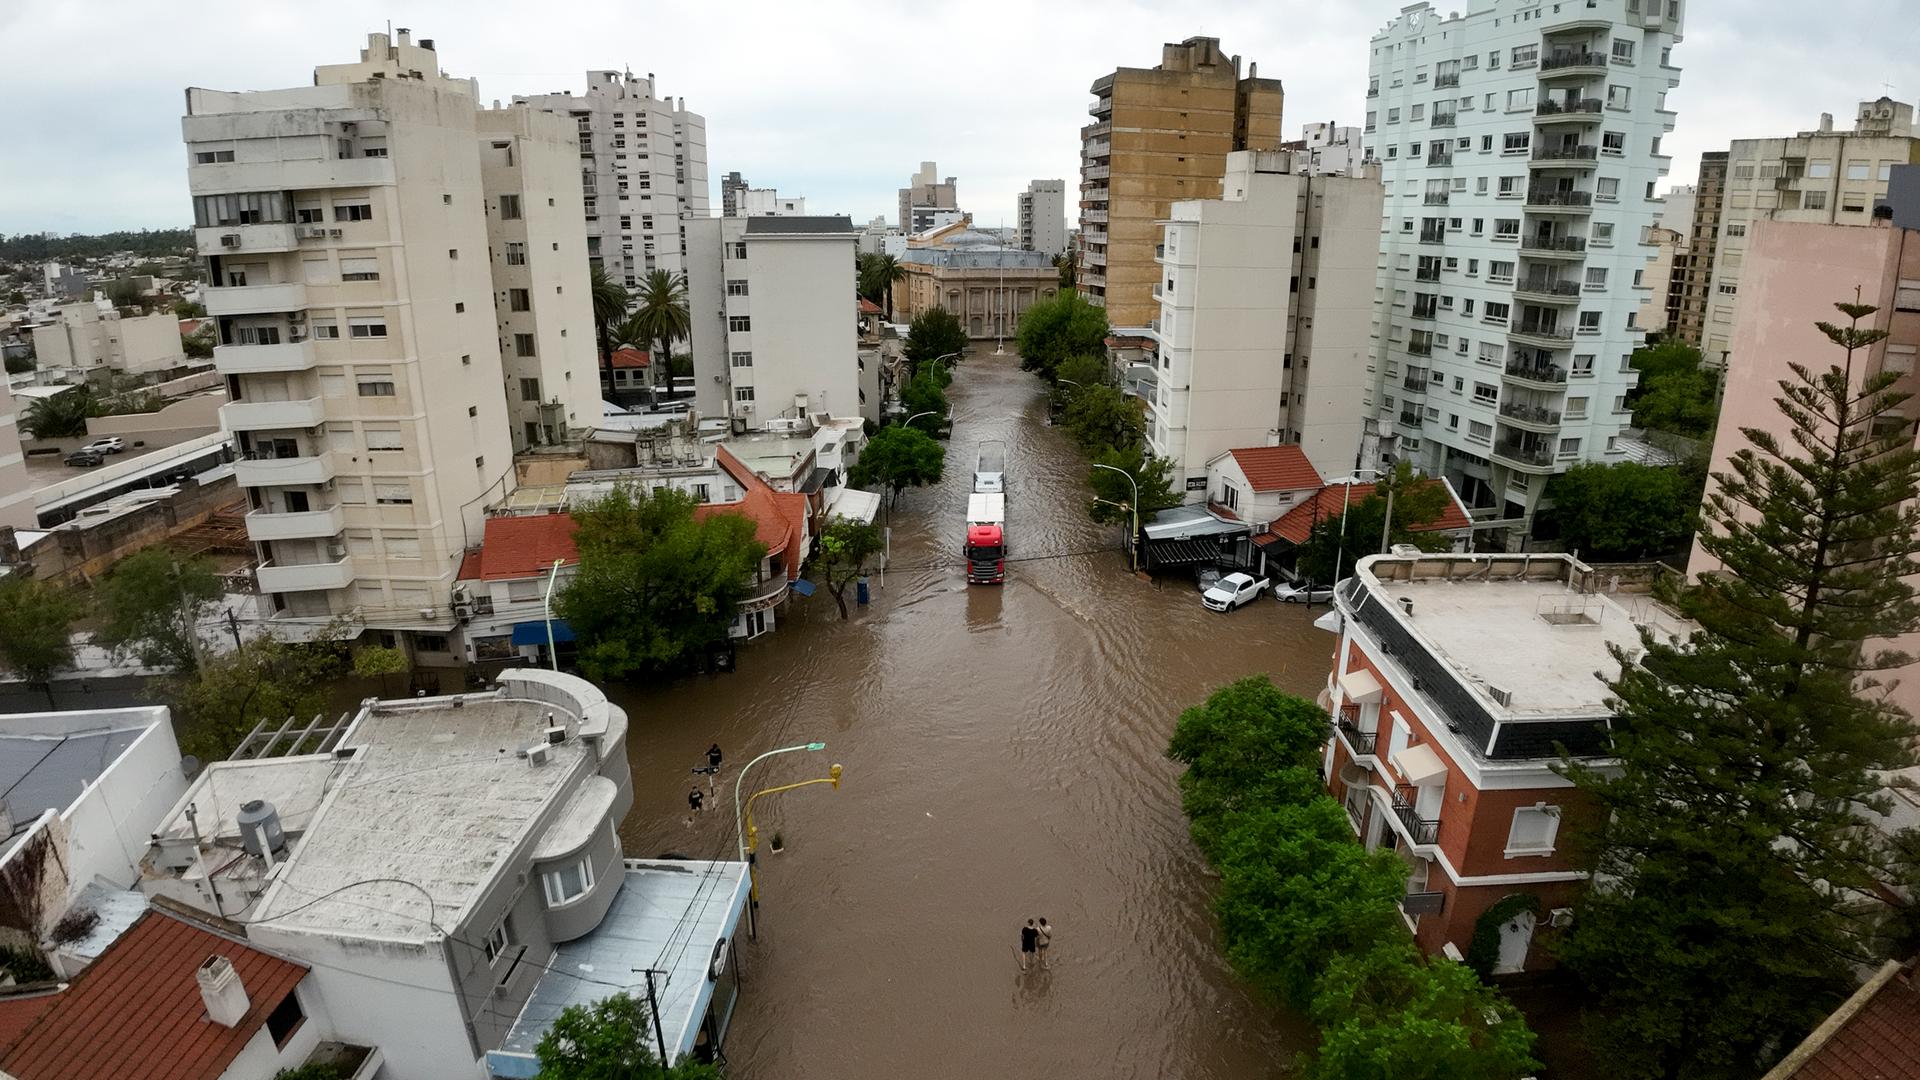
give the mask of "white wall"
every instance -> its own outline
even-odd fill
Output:
[[[696,411],[702,417],[725,417],[730,415],[730,400],[722,252],[722,218],[704,217],[687,220],[687,267],[691,334],[690,345],[696,388]]]
[[[280,1071],[299,1067],[320,1042],[333,1039],[332,1022],[313,978],[309,976],[296,987],[294,992],[306,1019],[288,1040],[284,1047],[277,1048],[270,1033],[263,1023],[221,1075],[221,1080],[272,1080]]]
[[[127,889],[138,881],[140,861],[146,856],[150,835],[169,810],[185,793],[188,786],[181,768],[181,756],[167,707],[124,710],[156,721],[130,745],[117,762],[62,814],[69,826],[70,884],[75,894],[97,875]]]

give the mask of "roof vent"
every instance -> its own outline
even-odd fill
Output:
[[[530,764],[535,767],[543,766],[548,762],[551,752],[549,746],[545,744],[541,744],[529,748],[526,753]]]
[[[1412,597],[1402,597],[1398,598],[1399,603],[1402,608],[1405,615],[1411,617],[1414,612],[1414,605]]]
[[[1424,553],[1417,545],[1401,543],[1392,545],[1391,554],[1397,557],[1408,558],[1416,558]]]
[[[1513,699],[1512,691],[1506,688],[1489,684],[1487,688],[1488,694],[1495,703],[1503,707],[1510,707]]]
[[[263,800],[254,799],[243,803],[237,816],[237,823],[243,846],[246,852],[257,857],[264,857],[270,853],[283,853],[285,849],[285,838],[279,815],[273,805]]]
[[[228,1028],[236,1027],[246,1015],[250,1007],[250,1000],[234,967],[226,957],[212,954],[196,969],[195,976],[209,1019]]]

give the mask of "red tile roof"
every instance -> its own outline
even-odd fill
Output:
[[[1325,482],[1297,444],[1266,447],[1235,449],[1229,451],[1255,492],[1289,491],[1322,487]]]
[[[1920,1080],[1920,988],[1913,966],[1890,962],[1813,1033],[1767,1077],[1802,1080]]]
[[[702,520],[715,514],[732,513],[744,515],[755,523],[756,537],[767,549],[768,556],[780,555],[789,580],[797,579],[805,553],[799,540],[805,533],[807,514],[807,497],[803,494],[778,492],[724,447],[716,447],[716,461],[741,487],[744,493],[742,500],[736,503],[704,504],[695,508],[695,517]]]
[[[235,941],[160,910],[150,910],[131,926],[0,1055],[0,1068],[22,1080],[217,1080],[308,970],[303,966]],[[194,971],[215,954],[231,961],[251,1002],[239,1025],[229,1028],[208,1019]]]
[[[567,514],[491,517],[486,520],[482,544],[478,551],[466,553],[460,568],[458,580],[501,580],[537,577],[547,573],[557,559],[569,564],[578,563],[578,553],[573,538],[577,523]]]
[[[1345,492],[1348,485],[1334,484],[1323,486],[1311,497],[1296,505],[1269,526],[1269,531],[1253,538],[1255,545],[1264,545],[1282,539],[1301,545],[1306,541],[1315,522],[1339,516],[1348,502],[1359,503],[1374,494],[1376,485],[1371,483],[1353,483],[1350,496]],[[1449,485],[1446,489],[1448,500],[1439,518],[1434,522],[1416,527],[1410,531],[1449,531],[1470,528],[1471,520]],[[1437,478],[1429,478],[1422,486],[1445,483]]]
[[[611,355],[610,366],[615,369],[644,369],[650,367],[650,353],[628,346],[615,350]]]
[[[884,310],[881,306],[866,298],[863,297],[858,299],[858,310],[860,314],[867,315],[871,315],[882,314]]]
[[[0,998],[0,1058],[16,1044],[28,1028],[61,1000],[56,992],[43,990],[38,992]]]

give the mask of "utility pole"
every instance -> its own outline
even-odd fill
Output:
[[[229,629],[234,641],[236,653],[243,648],[237,618],[232,608],[228,608],[225,613]]]
[[[655,975],[665,975],[665,972],[650,968],[630,970],[644,973],[646,979],[649,1011],[654,1027],[658,1049],[658,1059],[662,1064],[662,1068],[670,1067],[670,1060],[667,1055],[664,1040],[664,1036],[660,1020],[654,981]]]

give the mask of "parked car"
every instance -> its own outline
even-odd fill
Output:
[[[122,437],[113,436],[99,438],[79,448],[79,452],[88,452],[103,455],[117,454],[123,452],[125,446]]]
[[[1268,588],[1270,583],[1267,579],[1256,579],[1242,571],[1224,575],[1209,589],[1202,596],[1204,606],[1210,610],[1225,612],[1230,611],[1255,599]]]
[[[1275,599],[1284,602],[1323,603],[1331,601],[1333,594],[1332,586],[1313,585],[1302,583],[1281,582],[1273,586],[1272,593]]]
[[[66,465],[75,467],[90,468],[102,465],[106,457],[102,454],[91,450],[81,449],[69,454],[64,460]]]
[[[1197,590],[1203,594],[1212,588],[1223,574],[1217,567],[1205,566],[1199,568],[1196,573]]]

